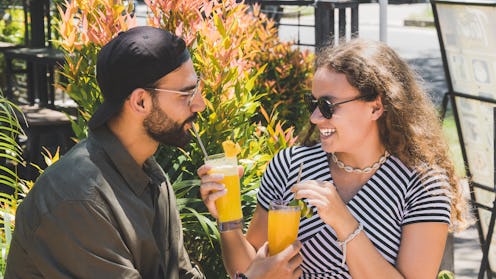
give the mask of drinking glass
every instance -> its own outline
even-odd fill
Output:
[[[269,255],[275,255],[283,250],[296,240],[300,221],[300,215],[301,209],[299,205],[289,205],[289,202],[280,200],[270,201],[268,216],[268,237]]]
[[[226,231],[242,227],[243,221],[243,217],[241,208],[240,185],[237,161],[236,157],[226,157],[224,153],[211,155],[206,158],[205,163],[213,167],[208,173],[220,173],[224,175],[224,178],[219,182],[224,184],[227,191],[226,195],[219,198],[215,201],[218,214],[218,219],[219,231]]]

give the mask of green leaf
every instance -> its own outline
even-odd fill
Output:
[[[310,218],[313,216],[313,213],[310,207],[307,206],[306,202],[305,202],[300,199],[294,199],[289,202],[289,205],[294,206],[300,206],[300,211],[301,217]]]
[[[440,279],[453,279],[455,278],[453,273],[451,271],[445,270],[441,270],[443,271],[440,271],[437,278]]]
[[[226,33],[225,28],[223,24],[222,19],[216,14],[218,13],[214,13],[214,22],[215,26],[219,32],[222,36],[222,37],[226,37]]]

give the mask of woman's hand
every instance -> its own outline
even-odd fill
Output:
[[[297,279],[303,274],[300,266],[303,260],[299,252],[302,246],[300,242],[297,239],[295,242],[279,253],[273,256],[268,256],[268,244],[267,242],[260,248],[250,266],[246,272],[247,277],[251,279],[271,279],[280,278]]]
[[[349,217],[354,219],[339,195],[336,188],[332,183],[326,181],[306,180],[308,181],[303,181],[293,186],[291,191],[295,193],[295,198],[298,199],[306,198],[308,203],[312,206],[315,206],[320,217],[323,221],[332,227],[340,226],[343,222],[352,221]]]
[[[203,165],[196,171],[201,180],[200,189],[201,198],[212,216],[215,218],[218,218],[218,213],[215,204],[215,200],[225,195],[227,191],[224,184],[221,183],[225,175],[218,173],[214,173],[208,174],[212,167],[213,166]],[[243,168],[240,166],[238,166],[238,171],[240,178],[243,174]]]

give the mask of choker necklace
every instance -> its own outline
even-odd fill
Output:
[[[365,173],[369,173],[373,171],[378,169],[387,159],[387,157],[391,154],[386,150],[384,154],[380,157],[378,161],[372,164],[372,166],[366,167],[362,169],[349,166],[345,165],[342,161],[340,161],[334,153],[330,153],[330,157],[332,158],[333,162],[335,162],[338,167],[349,173],[356,173],[360,174]]]

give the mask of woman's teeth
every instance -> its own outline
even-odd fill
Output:
[[[323,136],[329,136],[337,130],[335,129],[320,129],[320,134]]]

